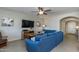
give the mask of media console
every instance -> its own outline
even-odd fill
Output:
[[[26,39],[27,38],[28,39],[34,36],[34,31],[24,30],[22,32],[22,39]]]

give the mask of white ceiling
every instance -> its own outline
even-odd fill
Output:
[[[57,12],[55,13],[67,12],[71,12],[78,11],[79,9],[79,7],[42,7],[46,10],[47,9],[51,9],[53,11],[50,13]],[[31,11],[37,11],[38,10],[37,7],[2,7],[0,8],[11,10],[20,12],[27,13],[34,13]]]

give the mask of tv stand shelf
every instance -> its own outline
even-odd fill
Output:
[[[26,39],[27,38],[28,39],[34,36],[34,31],[30,31],[26,30],[27,31],[23,30],[22,33],[22,39]]]

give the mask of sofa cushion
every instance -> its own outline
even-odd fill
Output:
[[[54,34],[58,32],[50,32],[52,33],[47,33],[47,36],[56,35]]]
[[[41,35],[36,35],[35,40],[38,41],[41,39],[48,37],[47,36],[47,34],[39,34]]]
[[[56,32],[56,30],[43,30],[45,34],[46,33]]]
[[[47,36],[53,35],[53,33],[47,33]]]

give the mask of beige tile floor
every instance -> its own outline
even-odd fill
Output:
[[[67,35],[62,43],[61,43],[51,51],[55,52],[78,52],[79,50],[79,42],[76,36],[72,35]]]
[[[62,43],[61,43],[50,52],[78,52],[79,50],[79,42],[75,36],[71,35],[67,35],[63,41]],[[0,49],[1,52],[27,52],[25,45],[23,40],[16,40],[18,41],[9,42],[7,46]]]
[[[24,40],[15,40],[17,41],[10,42],[9,41],[7,46],[0,49],[1,52],[27,52],[24,42]]]

